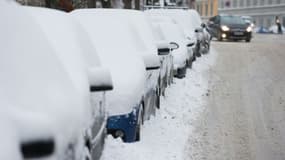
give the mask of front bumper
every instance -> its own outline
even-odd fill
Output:
[[[221,31],[221,35],[220,35],[222,39],[240,40],[242,40],[251,39],[252,37],[252,32],[248,32],[244,30],[245,31],[239,31],[232,30],[228,31]],[[225,35],[225,37],[222,36]]]
[[[115,138],[116,136],[116,132],[120,131],[123,132],[123,136],[122,138],[124,142],[134,142],[136,139],[136,129],[138,122],[138,118],[140,109],[140,105],[137,105],[132,112],[122,115],[117,115],[108,117],[107,122],[107,130],[108,134],[112,134]]]

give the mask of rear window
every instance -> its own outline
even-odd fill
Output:
[[[244,20],[240,17],[236,16],[225,16],[221,17],[221,23],[224,24],[246,24]]]

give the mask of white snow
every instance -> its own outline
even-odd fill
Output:
[[[130,32],[131,28],[127,23],[121,21],[120,18],[116,18],[116,10],[98,9],[81,9],[73,11],[71,14],[82,26],[89,35],[92,42],[98,51],[98,55],[102,61],[103,66],[110,69],[111,75],[113,80],[114,88],[113,90],[106,93],[107,97],[106,98],[108,102],[107,109],[110,115],[116,115],[130,113],[135,105],[139,103],[142,97],[144,91],[146,76],[145,66],[142,58],[136,54],[139,48],[142,49],[139,51],[145,51],[143,45],[133,41],[134,37]],[[141,47],[138,47],[139,44]]]
[[[185,159],[188,151],[186,150],[187,140],[190,138],[195,138],[192,133],[193,129],[192,125],[199,116],[206,106],[203,96],[207,93],[208,85],[208,73],[215,62],[217,53],[212,49],[210,54],[198,59],[193,65],[193,69],[188,73],[185,79],[175,79],[175,83],[171,87],[166,90],[166,97],[161,100],[161,109],[157,111],[156,117],[152,117],[150,121],[146,121],[142,129],[142,138],[140,142],[128,144],[129,143],[124,143],[119,139],[115,139],[110,136],[107,139],[104,151],[101,160],[134,160],[132,159],[141,160],[181,160]]]
[[[156,14],[152,15],[152,12],[146,12],[150,15],[153,25],[154,25],[156,30],[161,30],[162,34],[163,34],[163,38],[170,42],[175,42],[179,44],[179,48],[175,50],[173,50],[172,55],[173,55],[174,67],[175,69],[184,67],[186,63],[186,61],[188,57],[188,53],[186,45],[186,38],[183,34],[182,30],[176,23],[175,25],[173,21],[171,18],[164,16],[157,16]]]
[[[276,25],[274,25],[270,27],[269,30],[271,32],[277,34],[278,32],[278,26]],[[285,30],[285,29],[282,25],[281,28],[284,34]]]
[[[52,137],[56,142],[57,152],[54,154],[64,154],[60,150],[72,140],[76,140],[82,132],[78,128],[82,128],[87,121],[88,113],[87,111],[86,100],[78,89],[74,77],[70,76],[68,71],[56,53],[53,47],[38,23],[34,19],[22,6],[5,4],[0,4],[0,18],[4,20],[0,22],[1,27],[0,34],[0,53],[0,71],[1,75],[0,84],[0,91],[1,113],[7,116],[7,121],[12,124],[8,126],[1,126],[1,131],[8,131],[2,133],[4,137],[15,136],[11,142],[12,147],[2,150],[13,149],[14,144],[20,146],[21,142],[38,139],[44,139]],[[6,152],[13,152],[15,156],[20,157],[19,153],[19,148],[16,150],[10,150]],[[14,135],[10,134],[10,127]],[[15,158],[2,158],[12,160]],[[1,152],[0,158],[3,152]],[[63,157],[57,157],[60,159]]]

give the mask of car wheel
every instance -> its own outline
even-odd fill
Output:
[[[250,42],[252,40],[250,39],[246,39],[246,42]]]
[[[159,95],[157,90],[156,97],[156,105],[157,109],[160,109],[160,95]]]
[[[191,69],[192,67],[192,61],[193,63],[192,58],[188,60],[187,61],[187,67]]]

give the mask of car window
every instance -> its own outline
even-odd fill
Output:
[[[245,22],[241,17],[237,16],[223,16],[221,19],[221,23],[224,24],[247,24]]]
[[[214,22],[215,24],[219,24],[220,22],[220,18],[221,17],[218,16],[214,17]]]

